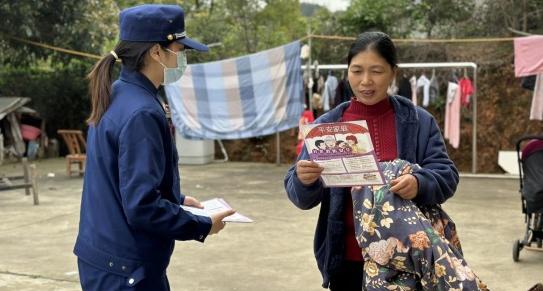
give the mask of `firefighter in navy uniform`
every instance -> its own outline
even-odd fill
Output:
[[[166,272],[174,246],[175,240],[196,240],[203,242],[207,236],[219,232],[224,226],[223,219],[234,211],[226,211],[209,217],[197,216],[183,210],[180,205],[201,207],[199,201],[192,197],[181,194],[178,167],[178,156],[163,107],[157,97],[158,90],[161,85],[177,81],[183,73],[187,64],[184,49],[207,51],[207,47],[187,37],[184,22],[184,13],[181,7],[174,5],[141,5],[120,11],[120,39],[114,50],[98,62],[89,75],[92,112],[88,120],[87,159],[82,197],[79,230],[74,252],[77,257],[82,290],[170,290]],[[122,63],[120,77],[112,84],[112,69],[119,59]]]

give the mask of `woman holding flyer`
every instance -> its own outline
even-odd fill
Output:
[[[387,90],[394,80],[398,66],[395,46],[387,34],[379,32],[367,32],[359,35],[350,48],[347,59],[348,69],[348,79],[352,93],[352,100],[341,104],[316,120],[314,124],[363,120],[367,123],[375,154],[379,162],[391,161],[401,159],[420,166],[407,169],[401,174],[390,181],[390,191],[405,200],[411,200],[418,205],[431,205],[443,203],[454,194],[459,180],[457,169],[449,158],[438,126],[431,114],[402,97],[388,95]],[[294,165],[290,168],[285,178],[285,188],[291,201],[300,209],[310,209],[320,204],[320,214],[314,240],[314,250],[318,265],[323,277],[323,287],[334,291],[343,290],[361,290],[364,286],[364,258],[355,234],[355,225],[353,217],[353,204],[350,187],[325,187],[320,177],[324,169],[315,162],[310,160],[305,146]]]

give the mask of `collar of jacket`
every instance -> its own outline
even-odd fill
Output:
[[[144,75],[141,72],[133,70],[130,70],[123,67],[121,70],[120,77],[121,80],[135,85],[140,87],[144,89],[150,93],[154,96],[158,94],[158,88],[156,88],[152,82]]]
[[[398,96],[390,96],[390,100],[393,107],[398,122],[405,123],[417,123],[419,118],[415,106],[411,102],[405,98]],[[319,123],[336,122],[340,119],[344,112],[348,107],[352,101],[348,101],[338,105],[337,107],[320,117]]]

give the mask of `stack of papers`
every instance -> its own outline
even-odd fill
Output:
[[[194,207],[181,205],[182,208],[186,211],[188,211],[196,215],[205,216],[209,217],[214,214],[220,212],[232,209],[228,203],[224,199],[220,198],[216,198],[209,200],[201,202],[201,203],[204,208],[202,209]],[[222,220],[224,222],[251,223],[253,222],[253,220],[237,212],[232,215],[227,217]]]

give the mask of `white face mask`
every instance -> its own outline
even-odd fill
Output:
[[[186,55],[184,51],[175,52],[171,50],[166,48],[166,52],[167,51],[176,55],[177,57],[177,67],[173,68],[169,68],[163,64],[159,61],[159,62],[164,68],[164,78],[163,85],[174,83],[180,79],[184,73],[187,67],[187,59]]]

